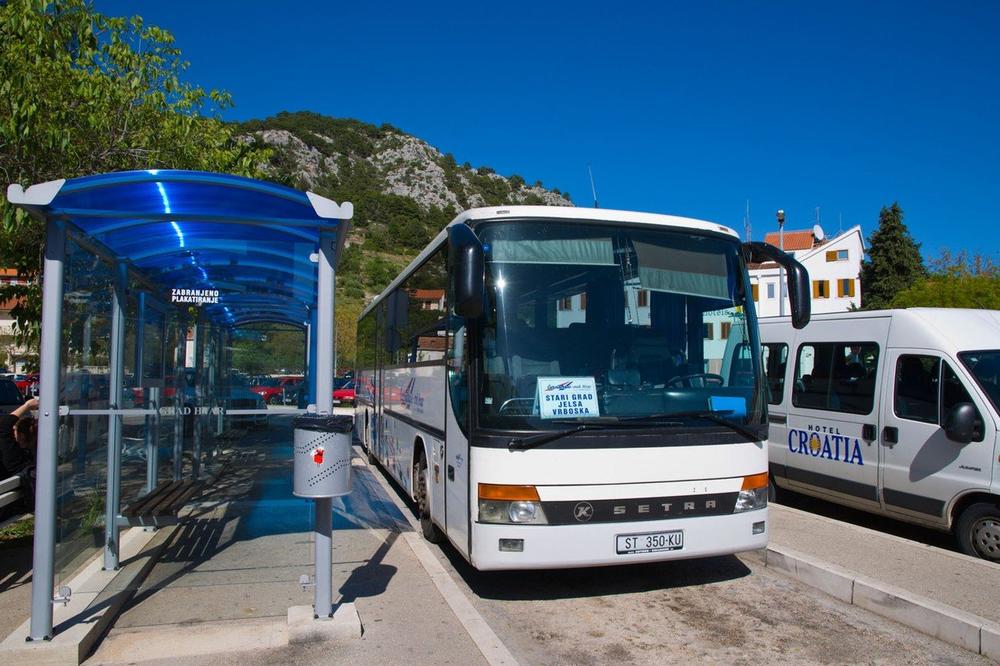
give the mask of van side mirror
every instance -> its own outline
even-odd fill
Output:
[[[956,404],[946,416],[944,423],[944,428],[946,436],[951,440],[961,444],[968,444],[973,440],[976,415],[975,407],[970,403],[965,402]]]
[[[793,328],[799,329],[803,328],[809,323],[811,316],[811,301],[809,289],[810,284],[808,273],[804,266],[789,254],[772,245],[761,242],[748,242],[743,244],[747,263],[762,263],[769,260],[778,263],[786,272]]]
[[[471,228],[463,224],[455,224],[448,228],[449,249],[448,260],[451,278],[453,282],[454,308],[458,315],[467,318],[477,318],[483,313],[484,277],[484,253],[482,244]]]

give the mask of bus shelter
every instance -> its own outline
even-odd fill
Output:
[[[54,589],[61,579],[96,550],[103,550],[104,569],[118,569],[120,528],[135,523],[121,513],[122,506],[150,494],[163,482],[198,479],[213,462],[215,437],[233,420],[260,415],[262,406],[242,399],[230,382],[232,335],[240,326],[263,323],[287,324],[307,331],[309,406],[322,414],[332,412],[335,269],[354,206],[267,182],[216,173],[162,170],[104,174],[8,188],[7,200],[45,223],[38,443],[30,641],[52,638]]]

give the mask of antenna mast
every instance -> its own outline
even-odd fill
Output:
[[[590,163],[588,165],[588,172],[592,189],[592,193],[594,202],[594,208],[599,208],[599,204],[593,175]]]
[[[746,241],[749,242],[752,240],[752,231],[750,215],[750,207],[749,198],[746,201],[746,207],[744,219],[744,226]]]

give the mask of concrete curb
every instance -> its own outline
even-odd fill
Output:
[[[1000,626],[982,617],[858,574],[792,549],[770,545],[763,553],[764,564],[840,600],[860,607],[893,620],[936,638],[995,660],[1000,661]]]

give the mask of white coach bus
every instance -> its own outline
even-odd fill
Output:
[[[363,311],[358,328],[356,431],[365,449],[413,498],[427,540],[448,539],[478,570],[574,567],[720,555],[764,547],[767,541],[767,401],[760,359],[757,326],[746,269],[747,260],[775,260],[786,267],[798,325],[808,322],[808,276],[800,264],[771,246],[740,243],[736,232],[717,224],[672,216],[594,209],[517,206],[474,209],[461,214]],[[722,345],[734,358],[710,364],[705,351],[730,334],[741,338]]]

